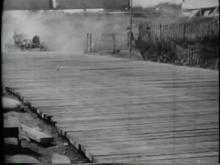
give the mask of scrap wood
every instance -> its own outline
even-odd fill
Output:
[[[2,104],[3,110],[7,111],[8,110],[23,110],[23,106],[21,102],[15,98],[8,96],[2,96]]]
[[[54,138],[52,136],[41,131],[37,128],[32,128],[23,124],[21,124],[21,130],[26,133],[27,136],[31,139],[39,143],[44,144],[51,144],[49,143],[53,142]]]
[[[39,164],[40,162],[36,159],[33,157],[28,155],[18,154],[17,155],[9,156],[6,155],[5,160],[6,163],[9,164],[7,163],[13,164],[11,163],[15,164],[13,163],[18,164]]]

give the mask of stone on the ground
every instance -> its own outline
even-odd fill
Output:
[[[43,132],[38,129],[34,128],[32,128],[23,124],[21,124],[21,130],[31,139],[39,143],[44,144],[51,144],[49,143],[53,142],[54,138],[50,135]]]
[[[12,164],[39,164],[40,162],[38,160],[31,156],[27,155],[18,154],[16,155],[11,156],[7,156],[5,157],[5,161],[8,165],[9,163]]]
[[[18,100],[14,98],[7,96],[2,96],[2,106],[4,110],[20,110],[22,107],[22,103]]]
[[[69,158],[67,156],[58,154],[56,153],[55,152],[52,156],[52,164],[71,164],[71,162]]]
[[[64,146],[68,146],[70,144],[66,143],[63,143]]]
[[[4,124],[3,122],[4,127],[20,127],[20,122],[18,118],[19,117],[15,115],[18,115],[14,113],[16,112],[10,112],[5,114],[4,115]]]

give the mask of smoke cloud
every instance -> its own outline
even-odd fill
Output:
[[[63,51],[67,52],[80,51],[84,51],[85,47],[86,37],[86,33],[90,32],[97,36],[106,33],[117,32],[117,33],[126,31],[126,27],[128,26],[129,22],[128,16],[126,15],[103,14],[93,13],[66,13],[63,11],[6,11],[3,13],[2,36],[2,45],[3,47],[8,44],[14,44],[13,37],[13,33],[22,33],[26,38],[31,39],[35,35],[39,35],[42,42],[44,42],[50,51]]]

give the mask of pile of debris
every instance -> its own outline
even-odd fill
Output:
[[[70,147],[68,142],[57,134],[51,127],[47,125],[36,116],[29,111],[28,107],[23,104],[16,98],[3,92],[2,101],[3,110],[4,116],[4,126],[3,131],[4,143],[5,163],[13,164],[17,163],[24,164],[63,164],[80,163],[87,162],[83,155],[80,155],[77,151]]]
[[[40,37],[38,35],[34,35],[32,39],[29,39],[25,38],[24,34],[19,34],[15,32],[13,36],[13,38],[15,46],[16,46],[22,50],[25,50],[38,49],[42,51],[46,51],[47,49],[47,47],[41,42],[40,41]]]

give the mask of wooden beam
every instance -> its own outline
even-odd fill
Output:
[[[6,157],[5,161],[8,165],[8,163],[11,164],[39,164],[40,162],[36,159],[34,157],[27,155],[23,155],[20,154],[11,156],[6,155],[5,159]]]

